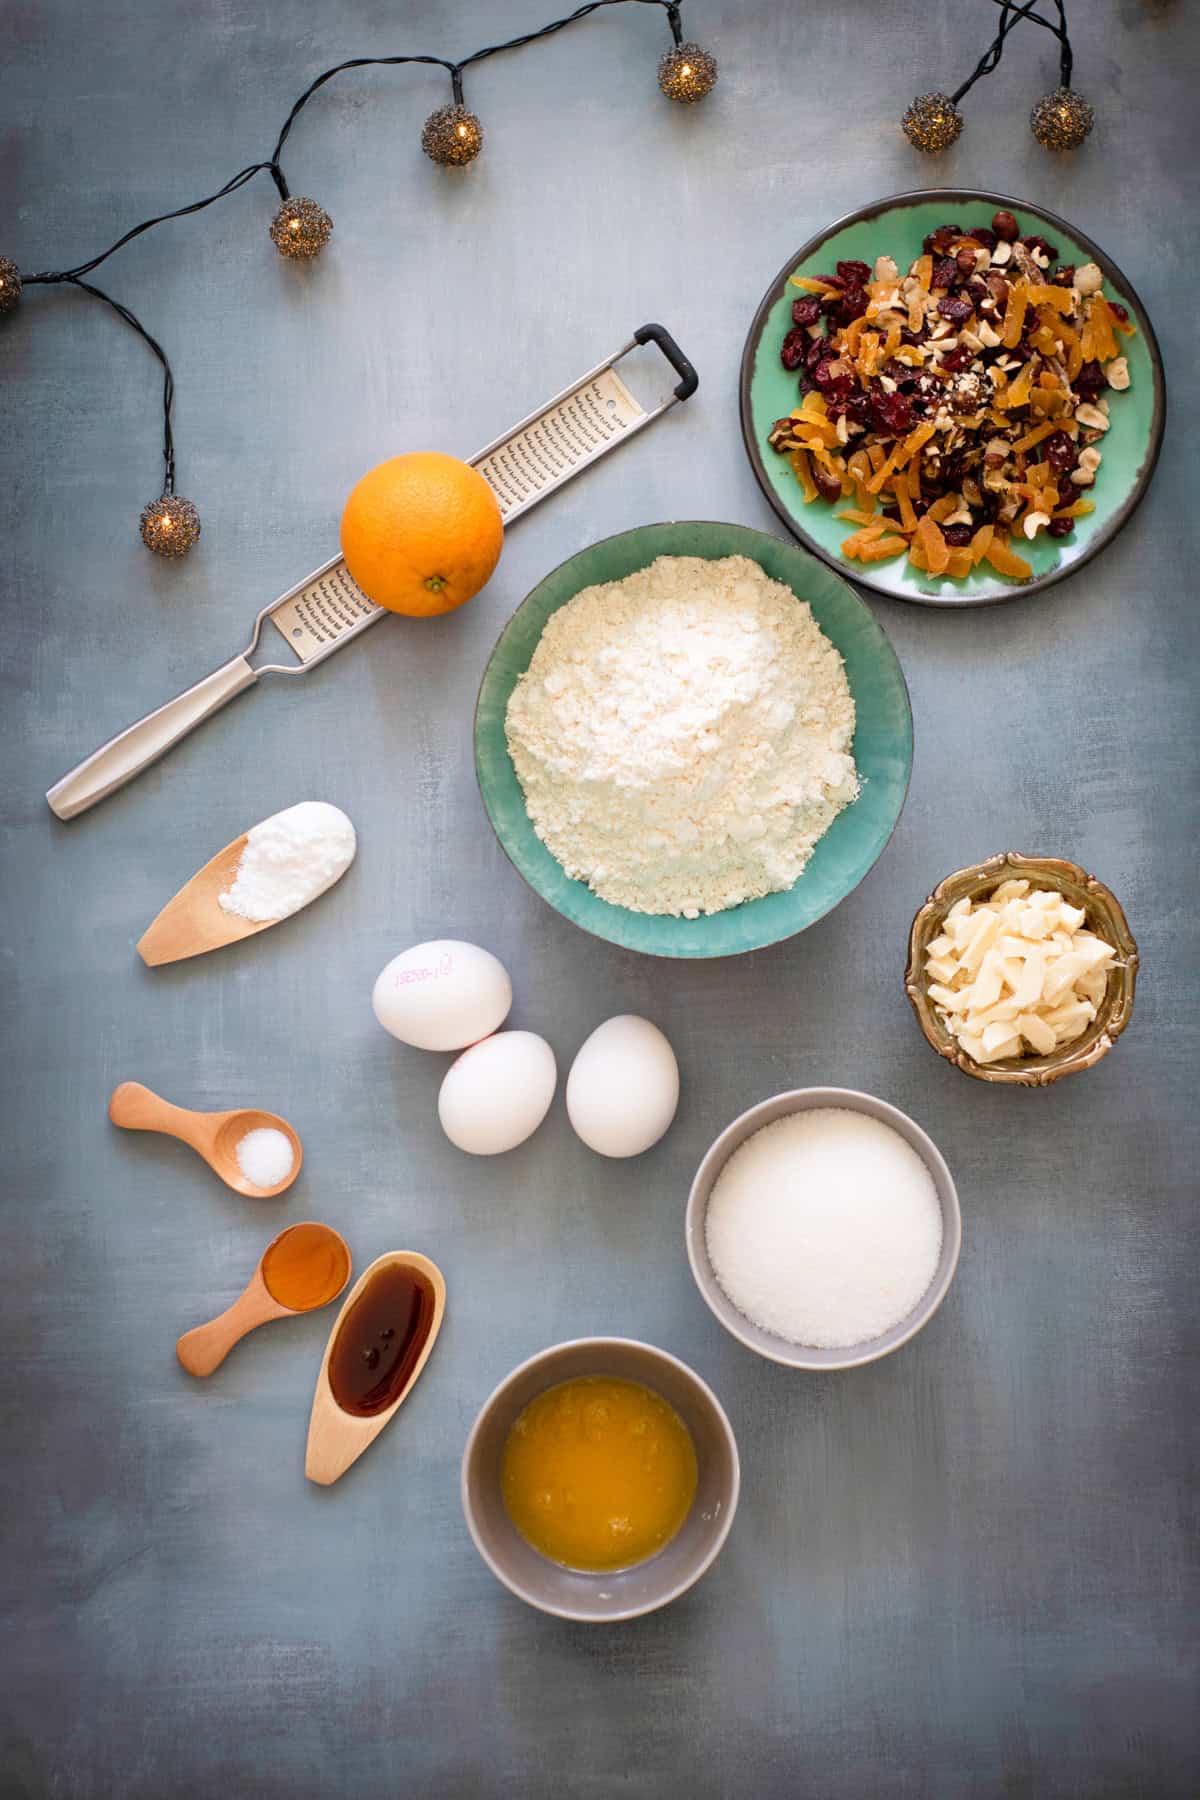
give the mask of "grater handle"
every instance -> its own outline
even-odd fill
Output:
[[[90,808],[140,773],[193,728],[257,680],[259,674],[241,654],[110,740],[54,785],[46,795],[49,806],[60,819],[67,820]]]
[[[634,334],[634,341],[640,345],[652,340],[682,379],[674,391],[675,399],[684,402],[695,393],[699,384],[698,374],[669,331],[659,323],[650,322],[640,327]]]

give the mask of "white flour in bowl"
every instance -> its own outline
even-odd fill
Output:
[[[808,605],[745,556],[723,558],[663,557],[625,579],[585,589],[552,615],[506,710],[507,742],[534,830],[569,876],[584,880],[602,899],[634,911],[694,918],[791,886],[803,871],[819,838],[860,789],[852,753],[856,713],[841,656],[820,630]]]

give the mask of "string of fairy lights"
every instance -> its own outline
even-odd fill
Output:
[[[668,100],[684,106],[700,101],[711,91],[719,76],[716,59],[698,44],[683,39],[680,0],[589,0],[570,14],[540,28],[480,49],[458,61],[422,54],[353,58],[320,73],[304,90],[287,115],[269,158],[243,168],[214,193],[133,226],[104,251],[71,268],[25,273],[10,259],[0,256],[0,316],[14,311],[28,287],[66,285],[101,301],[141,337],[162,367],[163,452],[164,474],[162,493],[142,509],[138,526],[143,541],[155,554],[180,557],[197,541],[201,527],[198,508],[176,492],[176,464],[172,417],[175,386],[170,360],[164,348],[127,306],[86,278],[124,246],[163,223],[196,214],[239,191],[261,173],[269,173],[281,201],[268,229],[277,251],[286,258],[314,259],[328,242],[334,224],[328,212],[314,199],[292,195],[282,167],[282,154],[299,115],[316,94],[335,78],[357,69],[409,65],[434,65],[449,74],[452,99],[425,119],[420,146],[435,164],[462,168],[479,156],[485,138],[481,120],[464,103],[464,72],[491,57],[538,42],[614,5],[650,5],[665,14],[672,42],[657,64],[658,87]]]
[[[915,97],[900,122],[906,136],[916,149],[936,155],[954,143],[966,124],[957,104],[978,81],[997,69],[1010,32],[1019,23],[1028,21],[1052,33],[1059,43],[1060,80],[1057,88],[1039,98],[1030,115],[1030,128],[1039,145],[1054,152],[1079,148],[1094,126],[1093,107],[1071,87],[1074,60],[1067,27],[1065,0],[1052,0],[1053,16],[1045,17],[1039,9],[1039,0],[991,0],[1001,11],[999,30],[970,75],[952,94],[936,91]]]
[[[161,556],[180,557],[197,541],[201,526],[197,507],[176,492],[176,460],[172,418],[175,384],[168,353],[129,307],[86,278],[130,242],[166,222],[196,214],[236,193],[263,172],[269,174],[281,201],[268,229],[278,253],[291,260],[316,258],[330,239],[334,223],[325,208],[312,198],[292,195],[281,164],[284,150],[301,112],[328,83],[349,72],[366,68],[432,64],[449,75],[452,99],[429,115],[422,128],[421,147],[430,160],[445,167],[463,167],[479,156],[484,144],[484,125],[465,103],[464,73],[491,57],[541,41],[608,7],[632,4],[654,7],[665,15],[672,41],[658,62],[658,86],[667,100],[688,106],[705,98],[718,80],[717,62],[702,46],[683,38],[680,0],[588,0],[569,15],[455,61],[427,54],[353,58],[327,69],[313,79],[291,107],[268,158],[241,169],[216,192],[134,225],[104,251],[71,268],[25,273],[10,259],[0,256],[0,316],[14,311],[27,287],[65,285],[101,301],[142,338],[163,369],[163,492],[142,509],[138,528],[147,547]],[[915,97],[900,122],[909,143],[925,153],[938,154],[957,141],[965,122],[958,104],[976,83],[998,67],[1014,27],[1027,22],[1052,33],[1059,45],[1060,83],[1035,104],[1029,121],[1035,138],[1044,148],[1059,151],[1077,148],[1092,130],[1095,115],[1087,101],[1072,88],[1073,54],[1067,28],[1065,0],[989,0],[1000,12],[999,29],[969,76],[952,93],[932,92]]]

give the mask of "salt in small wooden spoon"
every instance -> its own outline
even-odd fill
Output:
[[[328,1304],[343,1290],[351,1271],[351,1255],[343,1237],[333,1228],[317,1222],[303,1222],[290,1226],[268,1245],[242,1295],[220,1316],[184,1334],[175,1345],[178,1358],[185,1370],[198,1378],[211,1375],[241,1338],[267,1321],[302,1314]]]
[[[227,1185],[243,1196],[255,1198],[272,1197],[286,1190],[298,1176],[303,1158],[302,1144],[295,1130],[281,1116],[255,1109],[240,1109],[224,1112],[198,1112],[175,1106],[137,1082],[123,1082],[114,1092],[110,1100],[109,1118],[123,1129],[158,1132],[177,1138],[192,1147]],[[258,1187],[244,1177],[236,1155],[236,1146],[251,1130],[272,1129],[282,1132],[290,1142],[293,1158],[292,1169],[279,1183],[269,1187]]]
[[[320,1486],[336,1482],[389,1424],[419,1378],[439,1333],[445,1309],[446,1287],[442,1273],[430,1259],[416,1252],[402,1251],[383,1254],[366,1269],[347,1297],[330,1334],[317,1379],[307,1441],[305,1475]],[[407,1356],[402,1343],[395,1364],[397,1390],[379,1410],[364,1416],[348,1411],[335,1396],[329,1368],[344,1327],[349,1333],[347,1348],[359,1351],[358,1339],[371,1310],[371,1285],[390,1270],[410,1271],[428,1303],[414,1314],[413,1323],[419,1328],[410,1334]]]

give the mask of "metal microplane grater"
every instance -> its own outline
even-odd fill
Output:
[[[86,810],[131,780],[197,725],[265,674],[300,676],[387,615],[354,583],[341,556],[336,556],[257,614],[247,650],[103,745],[47,792],[47,802],[58,817],[67,820]],[[666,328],[653,323],[642,326],[618,351],[471,459],[497,496],[505,528],[598,459],[696,392],[699,377]],[[646,411],[618,374],[614,366],[638,347],[654,342],[681,379],[665,402]],[[258,647],[264,622],[269,622],[298,660],[294,663],[252,666],[249,659]]]

